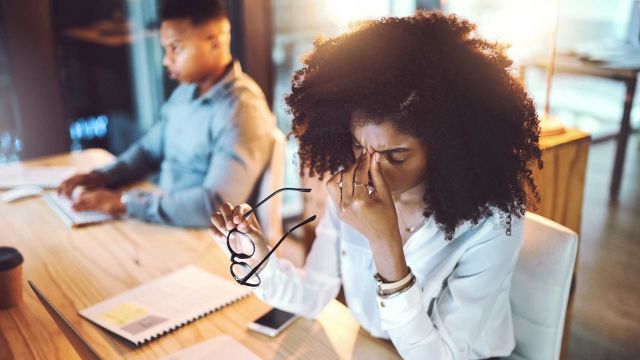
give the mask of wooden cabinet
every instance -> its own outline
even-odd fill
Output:
[[[577,129],[567,129],[563,134],[545,137],[541,137],[540,142],[544,164],[543,170],[534,169],[533,176],[540,194],[540,201],[535,209],[528,209],[531,211],[555,221],[580,234],[586,167],[589,148],[591,140],[590,135]]]

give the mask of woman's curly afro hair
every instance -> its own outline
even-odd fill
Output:
[[[495,210],[500,211],[507,234],[511,234],[511,220],[523,216],[527,206],[535,204],[539,197],[532,176],[531,165],[542,167],[538,143],[539,123],[533,101],[526,93],[522,84],[510,71],[511,62],[504,53],[504,47],[475,36],[475,25],[452,15],[446,16],[436,12],[420,12],[411,17],[389,18],[361,23],[349,32],[333,38],[316,41],[313,52],[305,58],[303,68],[294,73],[291,93],[286,96],[285,101],[293,118],[292,133],[298,140],[302,172],[319,177],[354,163],[350,128],[352,115],[357,110],[378,121],[391,123],[397,130],[418,138],[426,148],[427,164],[425,171],[426,192],[424,196],[425,216],[432,215],[449,241],[453,238],[456,227],[467,221],[476,224]]]

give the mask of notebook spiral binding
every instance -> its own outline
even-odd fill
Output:
[[[164,335],[174,331],[186,325],[204,317],[214,312],[241,300],[249,296],[249,294],[247,294],[230,301],[226,302],[221,305],[196,316],[186,321],[180,323],[157,334],[147,338],[144,338],[142,342],[137,342],[136,345],[139,346],[156,339]]]

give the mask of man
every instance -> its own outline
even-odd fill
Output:
[[[223,5],[217,0],[167,0],[162,8],[160,35],[161,43],[166,52],[163,61],[171,77],[181,83],[163,106],[160,121],[141,139],[120,156],[115,163],[89,173],[73,176],[61,184],[59,193],[70,198],[75,188],[81,186],[85,189],[74,201],[74,210],[94,210],[116,215],[125,215],[145,221],[184,227],[209,227],[209,215],[224,202],[240,203],[254,200],[256,185],[269,160],[273,143],[271,132],[275,125],[275,120],[258,85],[242,71],[239,63],[232,58],[230,47],[230,24]],[[119,192],[114,188],[139,180],[159,169],[160,173],[159,183],[162,193],[139,191]]]

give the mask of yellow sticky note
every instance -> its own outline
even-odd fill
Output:
[[[149,313],[147,309],[131,304],[124,303],[102,314],[101,316],[104,320],[109,322],[115,325],[124,325],[141,318]]]

